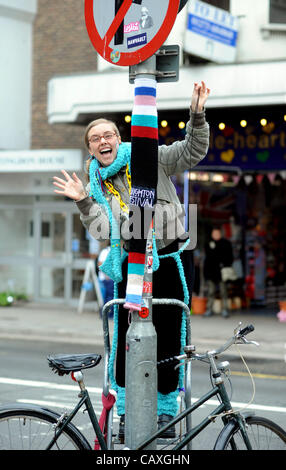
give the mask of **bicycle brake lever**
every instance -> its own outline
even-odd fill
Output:
[[[248,340],[244,337],[240,337],[239,339],[245,344],[252,344],[258,347],[261,345],[257,342],[252,340]]]
[[[191,361],[191,358],[185,358],[183,363],[178,364],[174,367],[174,371],[175,370],[180,367],[186,365],[184,364]]]

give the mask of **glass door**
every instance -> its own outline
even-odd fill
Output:
[[[79,299],[85,268],[88,260],[96,257],[99,248],[99,244],[95,242],[91,242],[80,220],[78,211],[75,205],[69,201],[62,203],[40,203],[36,205],[35,230],[36,250],[37,254],[36,259],[36,267],[35,284],[34,289],[36,298],[47,301],[62,302],[69,304],[76,304]],[[89,300],[93,300],[93,288],[88,294]]]
[[[41,300],[51,300],[66,301],[68,295],[67,270],[70,263],[69,254],[69,222],[70,214],[69,205],[64,203],[58,204],[39,204],[36,206],[35,227],[36,253],[35,293],[35,297]]]

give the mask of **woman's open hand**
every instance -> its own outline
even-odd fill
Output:
[[[87,197],[87,195],[82,182],[78,177],[75,172],[70,176],[65,170],[61,170],[65,178],[65,180],[61,178],[54,176],[53,179],[56,180],[52,183],[60,189],[60,190],[55,189],[54,192],[61,195],[68,197],[73,200],[78,201]]]

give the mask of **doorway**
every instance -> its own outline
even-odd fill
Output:
[[[62,203],[36,203],[34,213],[34,230],[35,250],[34,281],[34,290],[35,300],[45,301],[61,302],[72,305],[78,302],[85,268],[87,261],[90,257],[89,242],[86,232],[80,220],[78,211],[75,205],[70,202],[64,202]]]

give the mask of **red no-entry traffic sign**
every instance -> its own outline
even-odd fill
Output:
[[[151,57],[163,44],[170,32],[177,16],[180,0],[85,0],[85,19],[88,35],[96,51],[106,60],[113,64],[121,66],[126,66],[135,65]]]

